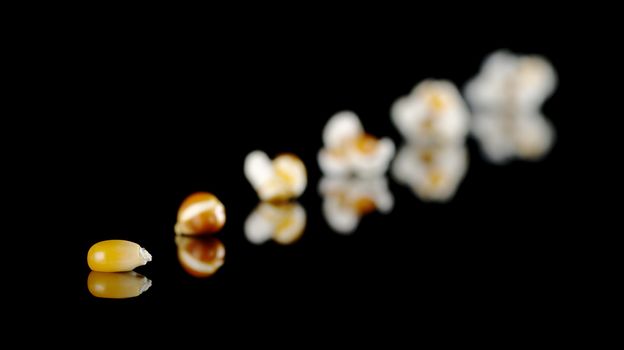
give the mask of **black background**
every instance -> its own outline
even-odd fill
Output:
[[[570,200],[567,165],[572,158],[571,142],[575,127],[572,52],[559,47],[554,38],[537,33],[518,39],[442,35],[438,41],[403,35],[352,32],[330,38],[310,36],[277,39],[269,33],[252,33],[232,40],[213,35],[202,41],[153,40],[136,34],[121,41],[103,35],[89,38],[71,63],[79,73],[76,85],[74,112],[82,117],[71,145],[80,145],[82,154],[73,178],[81,194],[79,201],[88,214],[83,233],[76,238],[77,292],[79,303],[85,307],[143,307],[154,310],[172,307],[181,312],[223,313],[258,308],[279,312],[326,310],[380,310],[414,312],[425,308],[527,310],[539,305],[557,305],[561,299],[561,291],[555,287],[571,268],[564,258],[570,237],[559,228]],[[316,189],[321,174],[316,163],[323,125],[336,112],[350,109],[359,115],[367,131],[378,136],[391,136],[398,147],[403,143],[389,118],[390,105],[424,78],[450,79],[460,87],[477,72],[484,56],[500,48],[546,56],[559,74],[559,88],[542,109],[556,128],[557,140],[550,154],[539,163],[515,161],[503,166],[486,163],[474,141],[469,139],[470,162],[468,172],[453,201],[441,204],[424,203],[390,178],[390,189],[395,198],[395,208],[388,216],[375,213],[363,218],[357,231],[349,237],[332,232],[321,215],[321,198]],[[288,247],[269,242],[259,247],[245,241],[242,223],[259,201],[242,173],[244,156],[257,148],[271,155],[287,151],[301,156],[308,168],[308,188],[299,201],[306,208],[308,221],[302,240]],[[197,191],[212,191],[226,204],[227,226],[217,236],[226,245],[225,265],[211,278],[200,280],[185,274],[177,260],[173,229],[179,204],[188,195]],[[154,261],[135,270],[152,280],[153,286],[137,299],[109,300],[93,298],[87,290],[86,252],[93,243],[107,239],[126,239],[139,243],[153,254]]]

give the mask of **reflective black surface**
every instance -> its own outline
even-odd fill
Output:
[[[89,91],[77,100],[86,117],[79,139],[90,156],[82,160],[79,173],[83,194],[78,205],[88,208],[82,235],[76,238],[76,288],[81,306],[167,306],[225,311],[242,306],[262,306],[286,310],[311,308],[310,301],[337,307],[367,303],[364,307],[416,309],[424,303],[472,305],[514,299],[519,305],[547,297],[559,277],[562,263],[559,252],[566,244],[566,233],[559,230],[561,209],[569,195],[565,165],[572,157],[569,152],[573,117],[569,89],[571,71],[563,51],[542,46],[509,46],[514,51],[542,54],[551,60],[560,77],[559,88],[544,107],[544,114],[553,122],[558,136],[552,151],[540,162],[515,161],[503,166],[487,163],[473,139],[468,139],[469,163],[467,173],[453,199],[446,203],[425,203],[389,176],[389,188],[395,200],[392,212],[384,214],[374,211],[363,217],[355,232],[349,235],[334,233],[322,215],[322,198],[317,190],[321,174],[316,163],[324,123],[336,112],[347,109],[357,113],[370,134],[391,137],[399,149],[403,142],[388,117],[391,104],[421,80],[430,77],[449,79],[460,87],[478,72],[482,59],[500,46],[484,45],[462,49],[424,47],[421,54],[394,54],[379,59],[377,46],[346,46],[336,50],[298,46],[280,55],[247,55],[243,49],[215,55],[188,55],[188,60],[159,61],[141,50],[114,60],[115,51],[96,58],[87,54],[84,82]],[[300,155],[308,169],[308,188],[298,202],[305,208],[307,219],[303,236],[288,246],[269,240],[259,246],[246,240],[243,224],[259,201],[242,173],[244,156],[258,148],[272,156],[285,151]],[[227,221],[223,230],[215,235],[225,246],[224,264],[211,277],[199,279],[187,273],[179,263],[173,228],[178,207],[186,196],[199,190],[215,193],[226,206]],[[154,261],[135,270],[151,280],[152,286],[137,298],[111,300],[92,297],[87,287],[86,252],[93,243],[107,239],[127,239],[138,243],[152,253]]]

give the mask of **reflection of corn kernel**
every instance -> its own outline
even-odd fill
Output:
[[[224,264],[225,252],[225,247],[221,241],[214,237],[198,238],[179,236],[175,238],[178,249],[178,258],[181,265],[186,272],[195,277],[202,278],[211,276]]]
[[[93,296],[100,298],[106,298],[119,299],[135,297],[143,293],[151,286],[152,282],[144,276],[134,272],[113,273],[92,271],[88,276],[87,285],[90,292]]]
[[[192,235],[207,234],[218,232],[224,225],[226,220],[225,209],[223,205],[212,193],[198,192],[187,197],[183,202],[178,212],[178,220],[174,230],[178,234]]]
[[[96,243],[89,249],[87,259],[89,267],[94,271],[107,272],[121,272],[130,271],[139,266],[143,266],[152,260],[152,256],[146,250],[135,243],[129,241],[119,240],[109,240]]]

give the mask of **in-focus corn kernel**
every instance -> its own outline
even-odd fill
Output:
[[[129,241],[121,240],[108,240],[96,243],[89,249],[87,259],[89,267],[94,271],[105,272],[122,272],[131,271],[135,268],[146,264],[153,259],[149,252],[137,244]]]

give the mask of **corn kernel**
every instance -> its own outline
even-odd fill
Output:
[[[175,230],[176,234],[193,235],[208,234],[218,232],[224,226],[226,219],[225,210],[224,206],[217,197],[210,193],[203,192],[199,192],[191,195],[184,200],[178,212],[177,222],[175,226]]]
[[[92,271],[88,277],[87,283],[90,293],[94,296],[100,298],[107,298],[118,299],[129,298],[138,296],[147,290],[151,286],[152,282],[146,277],[134,272],[114,273]]]
[[[222,242],[218,239],[213,237],[203,238],[198,238],[179,236],[175,238],[178,249],[178,256],[180,263],[184,270],[192,276],[200,278],[208,277],[212,275],[224,264],[225,248]]]
[[[129,241],[121,240],[109,240],[96,243],[89,249],[87,259],[89,267],[94,271],[105,272],[121,272],[130,271],[139,266],[143,266],[152,260],[152,256],[143,248],[137,244]]]

